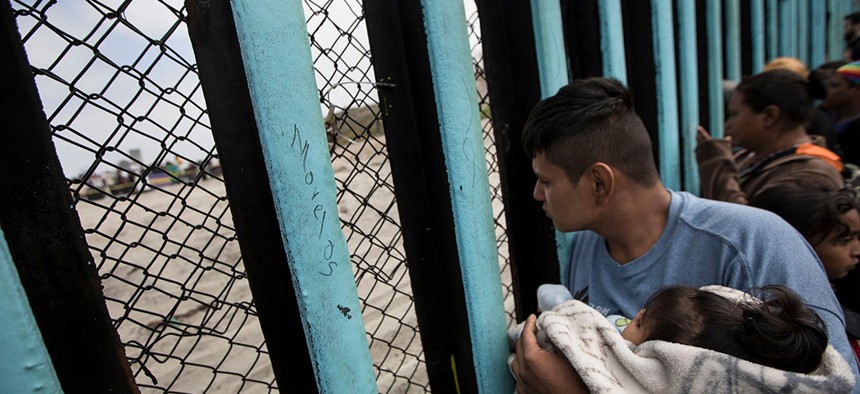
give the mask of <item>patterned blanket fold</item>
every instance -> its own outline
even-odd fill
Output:
[[[850,392],[854,384],[854,378],[849,366],[837,351],[829,345],[821,365],[814,373],[804,374],[784,371],[760,365],[710,350],[662,341],[648,341],[637,346],[623,339],[617,329],[600,313],[580,301],[572,300],[557,306],[551,311],[542,313],[537,322],[539,334],[545,334],[557,351],[564,355],[578,372],[593,393],[629,393],[633,392],[654,393],[830,393]],[[701,288],[731,297],[740,297],[746,293],[720,286],[707,286]]]

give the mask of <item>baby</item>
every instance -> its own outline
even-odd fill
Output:
[[[853,377],[847,364],[828,344],[827,332],[821,319],[796,293],[786,287],[773,285],[751,290],[748,294],[720,286],[707,286],[700,288],[674,286],[661,289],[652,295],[632,320],[612,318],[609,325],[597,311],[578,301],[567,301],[540,317],[536,336],[541,347],[559,353],[567,358],[580,378],[581,392],[612,387],[635,391],[684,387],[708,388],[712,384],[723,385],[731,383],[736,387],[773,387],[778,392],[787,381],[807,391],[836,392],[853,385]],[[522,327],[514,327],[509,332],[509,339],[515,345]],[[544,311],[550,306],[552,300],[546,299],[539,303]],[[557,300],[570,299],[569,295],[562,294]],[[792,374],[792,378],[787,380],[784,374]],[[738,359],[750,362],[740,364]],[[716,377],[717,371],[725,376]]]
[[[638,345],[646,341],[655,340],[678,343],[712,350],[762,365],[786,371],[810,373],[818,367],[828,343],[827,333],[822,321],[814,311],[805,305],[798,295],[786,287],[774,285],[753,289],[750,293],[759,299],[749,297],[738,302],[711,291],[681,286],[666,287],[653,294],[622,333],[623,338]]]
[[[786,287],[775,285],[752,290],[752,295],[758,295],[758,300],[752,297],[738,302],[712,291],[682,286],[666,287],[654,293],[632,320],[616,315],[607,316],[611,324],[618,329],[622,337],[635,345],[651,340],[661,340],[709,349],[759,364],[783,370],[804,373],[808,373],[817,368],[828,343],[827,333],[822,321],[815,312],[805,305],[798,295]],[[573,298],[566,288],[560,285],[545,284],[538,288],[539,309],[548,310]],[[522,323],[510,329],[509,340],[513,349],[522,331]],[[551,351],[553,347],[543,331],[539,331],[537,337],[541,347]]]

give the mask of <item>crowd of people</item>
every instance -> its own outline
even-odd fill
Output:
[[[528,319],[516,330],[510,367],[519,393],[612,391],[653,392],[695,391],[698,386],[721,392],[860,392],[860,341],[860,270],[854,269],[860,260],[858,193],[860,189],[860,12],[845,17],[846,59],[817,66],[812,72],[796,58],[775,58],[760,72],[727,87],[725,138],[715,138],[699,126],[696,151],[701,183],[700,195],[666,189],[659,178],[648,133],[634,109],[631,93],[619,81],[603,77],[576,80],[534,106],[521,137],[537,179],[533,193],[557,230],[574,234],[562,282],[572,299]],[[592,315],[629,317],[624,324],[582,317]],[[540,345],[550,338],[553,346]]]

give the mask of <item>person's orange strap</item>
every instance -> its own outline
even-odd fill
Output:
[[[845,168],[839,156],[835,153],[824,147],[807,142],[798,145],[795,152],[796,154],[816,157],[823,160],[832,166],[838,171],[840,172]]]

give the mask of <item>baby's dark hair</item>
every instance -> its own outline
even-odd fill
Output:
[[[820,317],[806,305],[796,293],[783,286],[774,285],[753,289],[747,293],[759,299],[749,297],[738,302],[709,291],[683,286],[674,286],[661,289],[649,298],[639,324],[643,325],[645,332],[645,340],[661,340],[689,345],[716,351],[762,365],[793,372],[810,373],[818,367],[828,344],[827,332]]]

